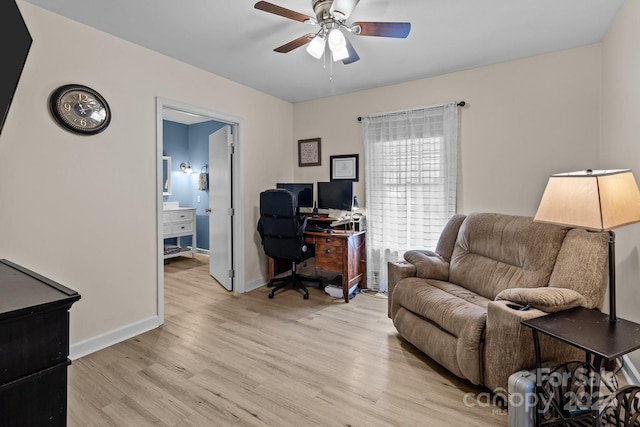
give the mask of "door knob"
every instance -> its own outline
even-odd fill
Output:
[[[205,211],[205,212],[210,213],[211,211],[211,209],[210,208],[206,208]]]

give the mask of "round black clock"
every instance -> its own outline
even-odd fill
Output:
[[[57,122],[66,129],[80,134],[91,135],[101,132],[109,125],[111,117],[110,109],[105,99],[96,91],[86,86],[75,84],[68,84],[60,87],[53,91],[49,100],[49,107],[52,115]]]

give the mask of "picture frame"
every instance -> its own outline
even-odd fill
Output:
[[[350,154],[348,155],[340,155],[330,156],[330,181],[351,181],[355,182],[359,181],[359,154]]]
[[[300,167],[305,166],[321,166],[321,138],[312,138],[308,139],[298,140],[298,158]]]

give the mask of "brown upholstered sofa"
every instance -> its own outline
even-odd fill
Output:
[[[489,213],[474,213],[469,215],[455,215],[447,224],[434,251],[418,250],[406,252],[405,261],[389,263],[388,285],[389,315],[401,336],[454,374],[475,384],[481,384],[497,392],[506,389],[508,377],[513,372],[534,367],[535,361],[531,329],[519,324],[522,320],[577,306],[601,309],[607,284],[608,232],[595,232],[535,222],[529,217]],[[583,354],[544,335],[540,340],[544,361],[565,361],[583,358]],[[532,306],[527,311],[519,311],[509,307],[513,303]]]

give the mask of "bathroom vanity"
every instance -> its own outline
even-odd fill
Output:
[[[164,259],[190,254],[195,256],[197,246],[196,241],[196,208],[180,207],[176,204],[169,202],[164,204],[163,215],[163,235],[164,239],[173,238],[177,239],[177,245],[169,245],[165,243],[164,248]],[[186,236],[191,236],[191,247],[181,245],[181,238]]]

